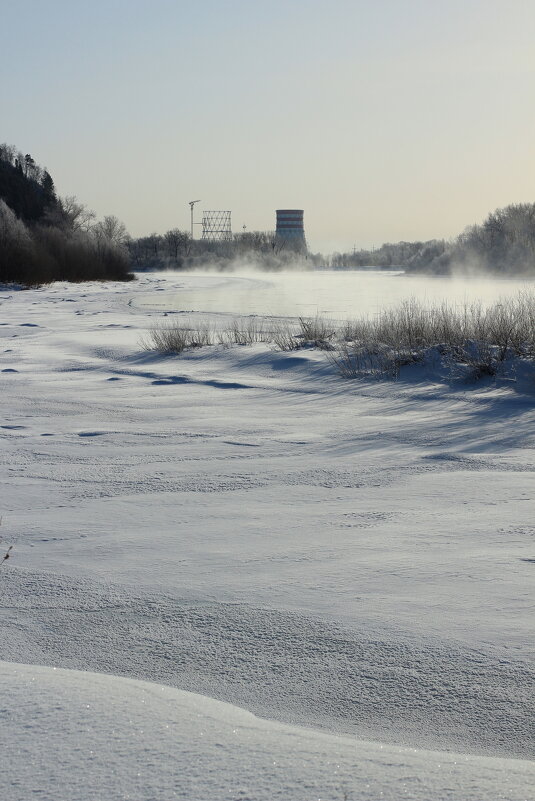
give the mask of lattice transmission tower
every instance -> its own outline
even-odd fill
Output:
[[[202,226],[202,239],[209,241],[228,241],[232,240],[231,218],[231,211],[203,211]]]

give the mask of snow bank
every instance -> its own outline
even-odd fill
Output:
[[[495,759],[404,748],[333,736],[263,720],[234,706],[156,684],[109,677],[91,673],[0,663],[1,720],[0,737],[1,750],[0,779],[3,801],[27,801],[31,796],[47,801],[122,801],[168,801],[173,798],[191,801],[331,801],[371,801],[407,798],[418,800],[457,799],[461,801],[527,801],[526,788],[535,785],[535,764],[519,760]]]

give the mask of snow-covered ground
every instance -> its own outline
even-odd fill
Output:
[[[460,798],[469,801],[527,798],[526,789],[535,781],[535,769],[530,762],[397,747],[316,732],[260,719],[234,706],[158,684],[87,673],[5,663],[0,663],[0,682],[3,718],[8,720],[10,741],[1,763],[2,798],[85,801],[120,799],[155,801],[206,799],[252,801],[328,801],[348,799],[422,799]],[[462,796],[455,793],[462,786]]]
[[[48,727],[103,730],[116,718],[120,738],[110,749],[109,771],[126,776],[142,747],[152,767],[148,786],[116,780],[107,798],[259,798],[532,798],[534,737],[533,601],[535,506],[533,497],[535,386],[494,383],[446,385],[419,368],[398,382],[344,381],[317,350],[278,353],[265,344],[227,349],[217,346],[171,358],[144,352],[139,342],[153,324],[211,318],[192,299],[210,287],[237,289],[239,276],[145,275],[132,285],[55,285],[34,291],[0,291],[1,505],[3,543],[13,545],[12,558],[0,568],[0,659],[112,674],[159,683],[156,687],[83,674],[3,666],[2,717],[0,739],[6,768],[31,752],[26,785],[9,784],[6,801],[26,801],[33,782],[45,782],[38,741],[24,721],[38,705],[27,686],[40,688]],[[125,722],[129,707],[136,722],[144,715],[143,693],[153,698],[172,697],[175,741],[166,740],[157,759],[158,742],[132,743]],[[187,750],[188,717],[197,703],[211,720],[249,720],[256,757],[222,733]],[[194,762],[209,761],[211,771],[194,773],[177,786],[176,765],[161,765],[184,748]],[[82,766],[78,777],[57,768],[62,791],[50,799],[97,798],[67,783],[84,781]],[[106,702],[93,705],[90,723],[81,717],[77,698],[98,685]],[[471,755],[462,769],[436,775],[437,757],[421,750],[438,750],[449,767],[456,761],[447,751]],[[278,723],[266,723],[233,708],[159,687],[163,684],[225,701]],[[154,737],[163,718],[162,701],[152,703],[146,726]],[[296,749],[270,784],[261,760],[278,760]],[[174,309],[181,292],[188,313],[163,316],[166,292]],[[241,786],[233,766],[241,755],[250,766]],[[345,779],[338,786],[330,769],[339,752]],[[64,765],[76,759],[76,738],[69,735]],[[213,759],[218,737],[229,758]],[[281,724],[307,726],[325,733],[285,729]],[[269,276],[259,276],[257,292],[270,285]],[[162,787],[153,784],[160,765]],[[254,279],[242,279],[249,293]]]

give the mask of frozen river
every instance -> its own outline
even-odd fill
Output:
[[[405,276],[401,271],[341,271],[316,270],[308,272],[216,274],[212,273],[176,273],[177,280],[184,279],[184,287],[177,290],[169,289],[169,281],[162,281],[160,290],[137,296],[133,302],[136,307],[148,310],[200,312],[289,317],[322,315],[345,319],[370,314],[409,298],[416,298],[430,304],[446,301],[456,304],[472,303],[481,300],[484,304],[515,294],[525,289],[533,290],[534,282],[517,279],[470,278],[458,279],[439,277]]]

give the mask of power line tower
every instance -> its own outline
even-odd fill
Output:
[[[231,216],[231,211],[203,211],[202,226],[202,239],[208,241],[214,242],[221,241],[232,241]]]

